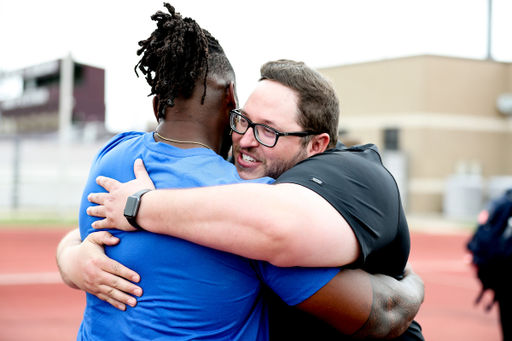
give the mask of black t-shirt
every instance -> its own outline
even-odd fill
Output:
[[[332,205],[345,219],[353,230],[361,247],[361,254],[358,260],[348,267],[361,268],[370,273],[384,274],[401,279],[409,255],[410,247],[409,231],[401,203],[399,191],[394,179],[382,163],[377,147],[373,145],[356,146],[348,148],[339,143],[336,149],[332,149],[304,160],[283,174],[276,180],[276,184],[283,183],[292,183],[301,185],[312,190],[320,195]],[[292,307],[288,307],[276,296],[269,293],[270,340],[293,339],[313,339],[318,340],[349,339],[328,325],[312,316]],[[409,329],[399,340],[423,340],[418,323],[413,323]]]

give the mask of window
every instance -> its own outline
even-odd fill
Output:
[[[387,150],[399,150],[399,129],[397,128],[389,128],[384,130],[384,149]]]

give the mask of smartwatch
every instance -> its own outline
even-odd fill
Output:
[[[126,203],[124,211],[124,215],[128,222],[134,227],[139,230],[145,230],[137,224],[136,219],[140,205],[141,197],[152,189],[145,189],[139,191],[132,195],[128,197]]]

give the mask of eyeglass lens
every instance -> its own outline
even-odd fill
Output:
[[[244,117],[237,113],[233,113],[232,120],[232,127],[234,131],[240,134],[245,134],[245,133],[251,125],[254,131],[255,138],[261,143],[268,146],[272,146],[276,143],[277,136],[276,132],[269,128],[260,124],[255,124],[249,121]]]

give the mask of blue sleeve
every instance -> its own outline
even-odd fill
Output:
[[[339,268],[316,268],[294,267],[277,267],[267,262],[259,261],[254,261],[255,265],[256,271],[263,282],[271,289],[285,302],[291,306],[298,304],[310,297],[329,282],[340,270]]]
[[[107,191],[96,183],[96,177],[102,175],[114,178],[119,181],[124,182],[134,179],[133,168],[133,162],[138,155],[127,155],[120,153],[112,152],[116,147],[124,142],[139,137],[145,133],[136,132],[124,132],[113,137],[98,151],[93,160],[85,186],[82,195],[79,213],[79,222],[80,234],[83,241],[91,232],[98,232],[90,226],[94,221],[102,219],[87,215],[86,210],[89,206],[97,206],[87,200],[88,193],[102,193]],[[109,228],[108,232],[113,232]],[[110,161],[105,162],[106,158]],[[114,167],[108,165],[117,165]]]

